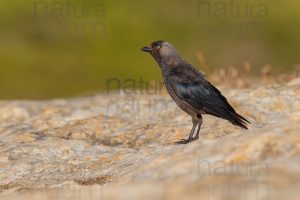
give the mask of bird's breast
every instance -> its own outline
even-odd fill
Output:
[[[164,80],[166,87],[167,90],[169,94],[175,102],[182,110],[191,115],[196,115],[194,114],[200,113],[194,109],[185,101],[183,100],[179,97],[178,96],[176,92],[172,86],[171,80],[169,78],[165,78]]]

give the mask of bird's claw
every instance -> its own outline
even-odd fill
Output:
[[[182,139],[179,141],[175,142],[175,144],[187,144],[200,138],[198,137],[193,137],[195,138]]]
[[[182,139],[179,141],[175,142],[175,144],[186,144],[190,142],[190,140],[188,139]]]

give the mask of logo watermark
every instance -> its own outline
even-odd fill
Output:
[[[115,93],[119,94],[132,95],[161,95],[164,87],[164,83],[165,82],[156,80],[150,81],[145,80],[142,78],[136,79],[130,78],[118,79],[120,78],[110,78],[106,79],[106,94]]]
[[[230,18],[265,18],[269,16],[269,7],[267,3],[263,2],[255,1],[255,2],[250,0],[246,1],[227,0],[198,0],[197,3],[197,16],[199,17]]]
[[[222,177],[218,183],[212,184],[202,185],[201,188],[202,193],[200,194],[202,198],[207,199],[212,199],[222,197],[242,197],[242,199],[259,199],[263,197],[264,199],[268,199],[270,195],[270,186],[268,182],[262,181],[264,177],[269,176],[270,166],[266,164],[254,163],[239,163],[227,162],[223,160],[198,160],[198,170],[197,168],[198,177],[202,179],[206,178],[215,177]]]
[[[116,98],[124,98],[124,101],[111,101],[107,103],[106,108],[105,115],[108,117],[112,116],[127,117],[138,120],[155,119],[157,115],[163,115],[170,112],[174,113],[174,116],[178,115],[183,112],[180,108],[179,109],[171,98],[165,98],[160,96],[166,92],[164,82],[157,80],[148,81],[141,78],[136,79],[128,78],[121,79],[115,78],[108,78],[106,81],[106,95],[113,94],[119,96]],[[174,123],[184,125],[191,125],[190,120],[183,122],[184,121],[176,122],[172,122],[167,120],[161,123],[165,123],[169,124]]]
[[[268,24],[269,10],[269,2],[262,0],[256,1],[248,0],[244,1],[230,0],[197,0],[196,5],[196,14],[199,21],[198,27],[201,32],[205,32],[209,33],[213,32],[217,32],[221,30],[227,32],[232,33],[236,32],[241,33],[245,33],[264,30]]]
[[[47,30],[51,31],[51,33],[57,34],[61,34],[66,33],[78,39],[83,38],[87,38],[100,39],[97,37],[102,37],[105,32],[105,8],[104,1],[97,1],[79,2],[72,0],[33,0],[33,16],[43,22],[42,26],[46,26]]]

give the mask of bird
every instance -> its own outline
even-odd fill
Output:
[[[236,126],[238,126],[244,129],[248,129],[246,124],[252,124],[245,118],[236,112],[234,108],[229,104],[227,100],[217,88],[207,80],[206,76],[195,68],[187,61],[183,58],[180,55],[172,44],[163,40],[160,40],[153,42],[148,46],[141,48],[141,51],[149,53],[159,65],[163,76],[164,83],[169,94],[178,106],[184,111],[191,116],[193,125],[188,138],[175,142],[177,144],[186,144],[199,139],[199,135],[203,120],[202,115],[207,114],[227,120]]]

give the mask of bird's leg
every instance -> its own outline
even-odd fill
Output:
[[[199,139],[199,135],[200,131],[203,121],[202,117],[200,118],[198,118],[198,126],[196,134],[194,138],[192,139],[195,140]]]
[[[187,139],[183,139],[177,142],[174,143],[178,144],[186,144],[192,141],[193,141],[193,137],[195,130],[195,129],[197,125],[197,123],[193,123],[193,126],[190,132],[189,138]]]
[[[193,138],[193,134],[194,136],[195,129],[197,125],[196,123],[193,123],[193,126],[190,132],[190,134],[188,139],[190,142]]]
[[[202,116],[200,114],[196,114],[198,115],[192,117],[193,126],[192,128],[188,139],[183,139],[175,143],[180,144],[186,144],[192,141],[199,139],[199,135],[200,131],[203,121]],[[196,128],[198,124],[197,132],[196,130],[196,135],[193,137]]]

